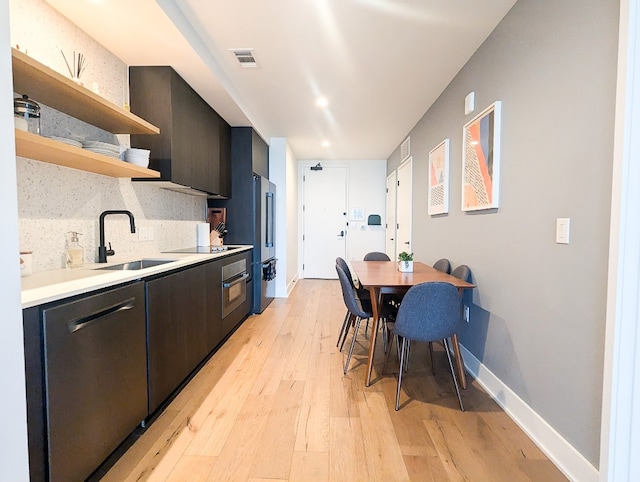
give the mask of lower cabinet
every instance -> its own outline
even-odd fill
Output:
[[[159,408],[206,357],[249,313],[251,305],[251,285],[248,286],[248,299],[224,319],[222,313],[222,266],[244,258],[249,269],[251,260],[250,251],[235,255],[227,256],[146,282],[149,391],[149,416]]]
[[[147,309],[149,394],[149,414],[153,413],[171,394],[191,372],[213,347],[209,347],[204,335],[208,323],[204,316],[207,304],[207,273],[211,268],[211,263],[207,263],[146,282]]]
[[[247,280],[247,299],[223,318],[222,266],[244,258],[250,269],[251,252],[247,251],[128,284],[23,310],[30,475],[30,481],[81,481],[87,479],[138,426],[156,412],[202,362],[247,315],[251,308],[251,279]]]

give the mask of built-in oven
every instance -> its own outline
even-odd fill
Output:
[[[247,300],[247,279],[249,275],[246,264],[246,259],[242,259],[222,266],[222,317],[224,318],[244,302]]]

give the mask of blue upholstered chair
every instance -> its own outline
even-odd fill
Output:
[[[447,340],[456,332],[460,318],[460,298],[457,290],[452,284],[441,282],[431,282],[416,285],[409,289],[405,295],[399,308],[394,326],[391,330],[391,344],[395,338],[401,347],[399,357],[400,366],[398,380],[395,409],[399,410],[400,393],[408,342],[412,340],[424,342],[443,341],[460,407],[464,411],[463,405],[455,372],[449,351],[449,344]],[[385,368],[392,350],[388,349],[385,361]]]
[[[342,257],[336,257],[336,266],[339,266],[346,274],[351,286],[352,290],[354,290],[357,298],[360,302],[360,304],[364,311],[371,313],[372,311],[369,291],[361,287],[356,287],[353,281],[353,278],[347,263]],[[347,334],[349,324],[351,321],[350,311],[347,310],[337,342],[336,347],[340,346],[340,351],[342,350]]]
[[[365,255],[363,260],[366,261],[391,261],[391,260],[387,254],[382,252],[370,252]]]
[[[453,276],[468,282],[472,281],[471,280],[471,273],[470,268],[466,265],[459,265],[459,266],[455,268],[451,274]]]
[[[450,274],[451,274],[451,264],[449,260],[445,258],[441,258],[433,264],[433,268],[445,273]]]
[[[361,319],[367,319],[372,316],[371,311],[365,311],[356,296],[355,291],[352,286],[352,281],[342,268],[336,264],[336,269],[341,286],[344,302],[348,312],[345,320],[346,326],[343,323],[344,338],[346,339],[347,333],[352,323],[352,317],[355,317],[354,327],[354,331],[348,356],[344,368],[344,374],[346,374],[353,352]]]

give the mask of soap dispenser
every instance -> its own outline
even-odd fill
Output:
[[[71,240],[67,248],[67,267],[71,268],[75,268],[82,267],[84,263],[84,248],[79,244],[79,240],[78,236],[82,234],[77,232],[73,231],[68,233],[71,234]]]

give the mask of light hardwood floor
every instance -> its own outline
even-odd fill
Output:
[[[360,333],[348,374],[343,375],[346,348],[341,354],[335,345],[345,311],[338,282],[323,280],[300,280],[289,299],[276,299],[262,315],[249,317],[158,418],[102,479],[106,481],[289,481],[391,481],[400,480],[431,481],[460,480],[483,481],[545,481],[566,480],[561,473],[474,381],[463,391],[464,413],[459,409],[444,352],[436,347],[436,376],[431,373],[426,347],[413,344],[408,374],[404,380],[400,411],[394,411],[397,359],[393,354],[385,375],[380,374],[383,358],[380,346],[371,387],[364,386],[369,338]]]

